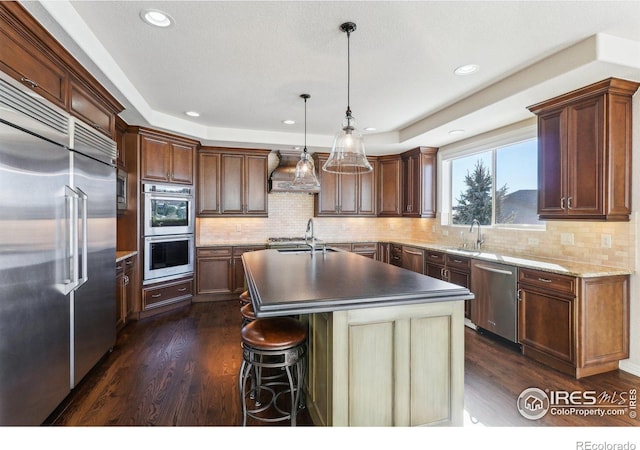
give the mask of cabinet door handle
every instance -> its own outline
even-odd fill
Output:
[[[412,255],[421,256],[422,254],[421,252],[406,250],[405,248],[404,252]]]
[[[565,208],[565,197],[562,197],[561,200],[561,209],[564,210]]]
[[[568,197],[567,202],[567,209],[571,209],[572,207],[571,202],[572,204],[572,197]]]
[[[31,88],[35,88],[39,87],[38,83],[26,77],[21,77],[21,81],[26,84],[30,85]]]
[[[129,284],[130,280],[128,276],[126,275],[124,275],[124,284],[125,286]]]
[[[552,283],[553,281],[554,280],[538,277],[538,281],[540,281],[546,283]]]
[[[517,292],[517,299],[518,301],[522,301],[522,289],[518,289]]]

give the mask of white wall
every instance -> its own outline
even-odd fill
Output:
[[[619,368],[635,375],[640,376],[640,276],[637,269],[631,277],[630,296],[630,358],[620,362]],[[640,228],[638,224],[640,205],[640,91],[633,96],[633,122],[632,129],[633,133],[632,162],[633,171],[632,175],[633,179],[632,190],[633,213],[635,217],[636,230],[635,231],[636,240],[635,244],[636,248],[636,262],[635,267],[639,268],[638,262],[640,250],[640,239],[638,239]]]

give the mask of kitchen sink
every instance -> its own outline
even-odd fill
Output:
[[[311,254],[311,248],[284,248],[276,250],[280,253],[291,254]],[[327,247],[324,251],[327,253],[333,252],[337,252],[338,250],[331,248]],[[314,253],[321,253],[323,252],[323,248],[316,248]]]
[[[465,254],[473,255],[475,254],[479,254],[482,252],[479,250],[471,249],[467,248],[455,247],[449,247],[451,248],[447,248],[447,251],[457,252]]]

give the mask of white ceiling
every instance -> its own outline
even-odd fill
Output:
[[[22,2],[27,9],[127,107],[121,115],[131,125],[149,126],[195,137],[207,145],[290,149],[304,144],[304,101],[299,97],[303,92],[312,95],[307,104],[307,143],[310,150],[327,150],[344,117],[347,101],[347,36],[338,27],[347,20],[357,23],[357,29],[351,36],[351,80],[350,105],[361,131],[366,127],[377,127],[376,132],[364,132],[368,154],[394,153],[420,145],[438,147],[523,120],[533,120],[526,106],[611,76],[640,81],[640,1],[465,1],[58,1]],[[174,26],[164,29],[150,27],[138,15],[145,8],[161,9],[174,18]],[[472,63],[480,65],[479,73],[463,77],[452,74],[455,67]],[[202,114],[193,120],[183,113],[194,109]],[[281,123],[284,119],[297,120],[291,127]],[[462,135],[448,134],[453,129],[466,130]]]

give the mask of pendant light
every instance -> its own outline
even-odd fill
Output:
[[[299,161],[296,166],[294,179],[292,183],[293,188],[298,189],[319,189],[320,184],[316,176],[314,162],[310,155],[308,154],[306,142],[307,128],[307,101],[311,96],[308,94],[301,94],[300,97],[304,99],[305,107],[305,116],[304,139],[304,148]]]
[[[352,22],[347,22],[340,25],[340,30],[347,33],[347,47],[348,63],[347,70],[348,74],[347,93],[347,105],[346,116],[343,122],[342,127],[335,136],[329,158],[323,166],[323,171],[342,174],[353,174],[364,173],[372,171],[372,167],[366,158],[364,142],[362,136],[355,127],[355,119],[352,115],[350,107],[350,36],[352,32],[356,30],[356,24]]]

